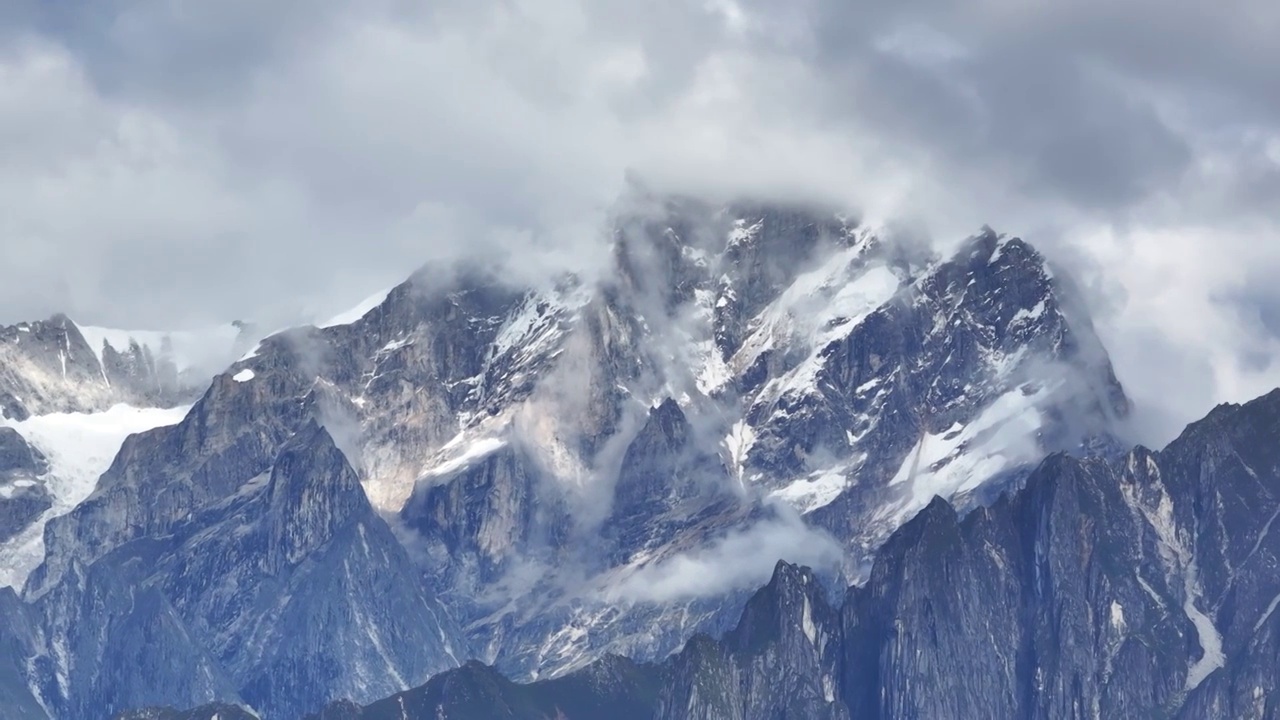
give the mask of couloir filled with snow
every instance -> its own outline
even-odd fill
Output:
[[[52,495],[53,506],[34,523],[8,542],[0,546],[0,587],[9,586],[20,589],[27,576],[43,558],[43,529],[49,519],[65,513],[88,497],[100,476],[106,472],[128,435],[180,422],[190,406],[171,408],[139,408],[121,404],[98,413],[55,413],[33,416],[23,421],[0,421],[13,428],[49,460],[49,472],[40,478]]]

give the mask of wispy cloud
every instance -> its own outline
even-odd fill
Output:
[[[1280,380],[1274,367],[1280,300],[1269,281],[1280,268],[1275,197],[1280,184],[1280,91],[1273,68],[1280,59],[1278,10],[1264,0],[1238,0],[1213,8],[1186,0],[1054,4],[920,0],[892,4],[734,1],[434,3],[427,7],[398,0],[195,4],[170,0],[49,3],[21,0],[0,10],[0,244],[0,301],[6,322],[63,311],[97,324],[168,327],[252,317],[266,325],[331,314],[432,259],[537,254],[539,267],[574,265],[601,252],[600,226],[631,171],[658,188],[728,197],[740,193],[826,200],[862,209],[874,220],[907,220],[943,240],[962,237],[983,222],[1028,237],[1081,275],[1122,378],[1136,398],[1163,412],[1149,423],[1155,443],[1218,400],[1241,399]]]
[[[839,572],[844,556],[840,544],[823,532],[807,526],[799,517],[788,513],[764,520],[744,529],[733,531],[715,542],[691,551],[679,553],[639,568],[608,589],[608,600],[614,601],[663,603],[724,595],[731,592],[752,589],[767,583],[779,559],[834,574]]]

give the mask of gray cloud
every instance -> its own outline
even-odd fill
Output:
[[[889,4],[835,2],[502,0],[490,3],[326,0],[205,4],[171,0],[48,3],[20,0],[0,9],[0,239],[0,322],[64,312],[102,325],[173,327],[247,316],[271,324],[330,314],[433,259],[464,256],[497,259],[533,252],[539,268],[599,258],[602,221],[631,170],[656,188],[723,196],[745,193],[851,204],[878,221],[905,221],[952,241],[985,222],[1030,239],[1072,268],[1087,289],[1123,381],[1153,415],[1142,435],[1156,443],[1219,400],[1241,400],[1277,381],[1277,299],[1269,281],[1280,268],[1275,202],[1280,183],[1280,10],[1264,0],[1238,0],[1212,7],[1186,0],[1071,3],[923,0]]]
[[[807,6],[808,30],[787,52],[805,57],[831,122],[878,138],[898,157],[926,156],[914,170],[932,179],[961,207],[933,213],[927,206],[937,198],[921,192],[917,208],[944,237],[958,234],[954,221],[967,218],[966,204],[999,228],[1030,238],[1081,278],[1121,376],[1140,407],[1134,434],[1158,446],[1217,401],[1246,399],[1277,384],[1277,322],[1270,279],[1280,268],[1276,202],[1280,188],[1280,81],[1268,69],[1280,60],[1280,13],[1273,4],[1246,0],[1213,7],[1191,2],[1093,2],[1065,4],[920,0],[885,5],[816,0]]]

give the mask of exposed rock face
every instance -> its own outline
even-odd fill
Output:
[[[483,657],[516,674],[562,672],[606,651],[660,658],[675,637],[724,627],[742,596],[708,609],[681,601],[660,609],[630,605],[623,612],[581,601],[565,612],[563,584],[546,580],[563,566],[605,578],[663,563],[772,513],[760,501],[787,503],[846,545],[848,576],[857,577],[876,546],[938,493],[968,509],[1016,483],[1049,450],[1084,451],[1129,409],[1127,401],[1070,288],[1028,244],[984,230],[946,260],[878,238],[843,219],[786,209],[719,210],[677,201],[648,217],[619,225],[616,274],[585,300],[561,289],[522,302],[513,316],[486,325],[501,328],[478,383],[542,376],[526,396],[513,392],[514,409],[464,415],[463,430],[445,446],[400,516],[419,532],[436,563],[448,566],[444,593],[474,598],[481,586],[509,589],[463,613],[489,644]],[[671,621],[687,628],[672,635],[652,630]],[[536,580],[512,581],[511,573],[532,567]],[[468,518],[471,529],[461,538],[455,518]],[[580,509],[610,507],[603,518]],[[510,352],[514,336],[525,351]]]
[[[154,708],[130,711],[118,714],[113,720],[259,720],[258,716],[240,706],[217,703],[186,711],[180,711],[167,708]]]
[[[571,707],[614,707],[638,718],[1080,718],[1084,717],[1269,718],[1280,716],[1274,697],[1280,672],[1275,663],[1280,588],[1280,537],[1270,531],[1280,503],[1280,399],[1280,390],[1245,406],[1222,406],[1158,454],[1139,447],[1119,462],[1052,456],[1030,475],[1025,490],[962,516],[938,499],[894,534],[881,551],[867,585],[848,590],[839,609],[831,607],[817,579],[806,570],[780,563],[771,582],[749,600],[736,627],[718,640],[698,635],[664,664],[619,673],[614,659],[555,681],[515,685],[474,664],[435,678],[429,685],[365,707],[338,703],[325,711],[324,720],[482,718],[493,707],[505,718],[600,717]]]
[[[109,403],[114,394],[93,351],[73,323],[66,316],[59,315],[43,322],[25,323],[0,329],[0,394],[0,410],[6,418],[22,420],[34,413],[82,411],[102,407]]]
[[[43,705],[65,720],[143,706],[191,707],[210,700],[247,704],[273,719],[314,711],[337,697],[365,703],[420,684],[439,671],[475,657],[518,679],[576,679],[610,654],[659,661],[699,632],[719,637],[747,607],[744,623],[704,657],[693,643],[676,661],[722,683],[721,689],[665,681],[649,706],[661,717],[764,717],[762,709],[837,718],[843,683],[835,612],[806,581],[774,577],[781,601],[747,601],[782,553],[829,562],[821,577],[863,580],[873,551],[939,493],[966,510],[1016,486],[1049,451],[1084,452],[1128,407],[1106,357],[1066,286],[1027,243],[983,230],[948,259],[895,243],[840,217],[802,208],[712,207],[673,200],[618,224],[613,272],[596,279],[565,277],[538,287],[516,287],[491,271],[425,269],[355,316],[272,335],[212,380],[181,423],[130,437],[86,501],[45,527],[46,556],[21,593],[37,629],[25,670]],[[139,355],[127,363],[104,345],[100,362],[76,325],[56,320],[24,332],[23,371],[6,382],[26,413],[95,405],[167,380]],[[809,649],[760,614],[774,605],[817,624],[799,632]],[[766,681],[784,685],[795,704],[779,700]],[[466,686],[490,682],[470,665]]]
[[[659,695],[654,717],[666,719],[684,718],[750,720],[784,717],[802,717],[829,720],[849,719],[849,711],[837,698],[840,655],[837,612],[829,606],[813,573],[780,563],[770,584],[749,601],[737,626],[718,643],[704,636],[696,638],[671,661],[670,680]]]
[[[22,476],[39,476],[48,470],[48,463],[46,458],[37,450],[31,447],[15,429],[0,426],[0,476],[7,479]]]
[[[618,472],[610,516],[604,526],[606,534],[617,544],[617,562],[628,562],[638,554],[659,551],[659,545],[704,518],[712,518],[733,513],[742,500],[734,491],[727,469],[718,453],[709,452],[707,441],[700,442],[696,432],[677,402],[669,398],[650,411],[639,433],[627,448]]]
[[[410,717],[486,718],[496,720],[521,720],[527,718],[617,718],[621,720],[644,720],[651,717],[663,675],[657,667],[637,665],[622,658],[610,657],[574,674],[562,678],[525,685],[515,684],[487,666],[471,663],[437,677],[425,686],[393,697],[364,708],[351,703],[335,703],[308,720],[363,720]]]
[[[5,716],[20,720],[47,720],[50,716],[32,691],[27,663],[40,647],[33,620],[28,609],[11,588],[0,588],[0,708],[4,708]]]
[[[56,412],[96,412],[121,402],[140,407],[170,407],[191,402],[200,395],[212,374],[243,352],[244,346],[253,341],[252,328],[238,323],[204,333],[133,333],[78,325],[64,315],[56,315],[48,320],[0,327],[0,417],[21,421],[31,416]]]
[[[19,433],[11,428],[0,426],[0,543],[7,541],[27,527],[52,506],[52,500],[49,492],[38,479],[48,471],[48,462],[40,452],[29,445]]]
[[[209,696],[243,701],[272,717],[295,717],[333,697],[368,697],[398,689],[413,678],[424,679],[467,656],[466,642],[416,574],[407,554],[369,504],[352,470],[325,430],[310,420],[282,446],[266,470],[256,474],[224,499],[165,523],[166,534],[121,541],[118,547],[85,566],[73,559],[57,582],[34,602],[51,646],[62,649],[42,675],[41,694],[64,717],[95,717],[102,712],[156,704],[192,705]],[[73,619],[92,616],[97,621],[91,626]]]
[[[0,487],[0,542],[8,541],[30,526],[45,512],[51,508],[53,503],[51,496],[45,487],[30,480],[15,480],[6,486]]]
[[[1280,557],[1280,540],[1269,535],[1268,521],[1280,505],[1280,457],[1263,438],[1280,436],[1280,393],[1241,407],[1220,408],[1158,454],[1139,448],[1118,464],[1052,457],[1029,480],[1026,492],[960,518],[937,501],[889,542],[867,587],[853,591],[845,610],[846,678],[853,706],[878,708],[875,717],[907,718],[949,716],[1050,717],[1101,716],[1272,717],[1277,710],[1255,702],[1252,688],[1274,688],[1274,672],[1234,700],[1214,694],[1256,662],[1257,633],[1272,621],[1269,602],[1280,593],[1280,577],[1266,570]],[[941,661],[949,655],[964,659],[965,675]],[[1237,712],[1204,711],[1231,705]]]
[[[78,488],[95,480],[111,458],[100,459],[96,432],[107,429],[115,422],[112,412],[187,406],[201,395],[213,375],[243,353],[245,344],[252,341],[252,328],[236,323],[204,333],[131,333],[79,325],[58,314],[46,321],[0,327],[0,568],[0,584],[19,584],[40,556],[39,537],[45,518],[64,512],[84,497]],[[43,443],[43,449],[66,462],[54,468],[42,455],[36,465],[17,457]],[[33,426],[50,429],[49,417],[60,417],[65,433],[33,433]],[[86,413],[102,420],[101,427],[92,428],[78,417]],[[102,463],[96,470],[86,470],[86,457],[91,465]]]

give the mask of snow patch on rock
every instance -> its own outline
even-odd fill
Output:
[[[93,493],[98,479],[110,466],[124,441],[129,435],[180,422],[189,410],[189,406],[168,409],[140,408],[120,404],[100,413],[57,413],[35,416],[20,422],[8,422],[26,440],[48,458],[51,470],[43,478],[53,499],[53,506],[21,534],[0,546],[0,586],[20,587],[28,575],[44,558],[43,527],[51,518],[65,514]]]
[[[320,329],[353,324],[358,321],[385,301],[393,288],[387,288],[371,295],[350,309],[334,316],[316,326]]]
[[[1184,593],[1182,610],[1197,632],[1203,655],[1188,668],[1185,691],[1189,692],[1197,688],[1211,673],[1225,665],[1222,636],[1210,616],[1200,609],[1203,591],[1198,575],[1198,569],[1191,538],[1177,523],[1172,499],[1158,479],[1159,469],[1149,457],[1146,470],[1157,477],[1151,485],[1159,495],[1143,500],[1143,489],[1131,481],[1121,483],[1122,494],[1130,508],[1145,519],[1158,538],[1160,557],[1171,584],[1180,580]],[[1130,472],[1135,470],[1131,457]]]
[[[446,459],[424,470],[421,476],[424,480],[444,477],[458,473],[481,461],[490,455],[506,447],[507,441],[502,438],[492,437],[478,439],[462,447]]]
[[[1028,395],[1021,390],[1014,390],[999,397],[968,425],[956,424],[940,434],[926,433],[904,461],[889,485],[907,487],[910,497],[905,513],[909,515],[923,508],[936,496],[949,499],[959,493],[973,490],[992,478],[1006,471],[1039,459],[1042,454],[1035,439],[1044,421],[1036,403],[1052,390],[1043,386]]]
[[[804,515],[832,503],[850,484],[842,470],[834,469],[816,473],[808,477],[796,479],[787,485],[770,493],[770,497],[787,503]]]

